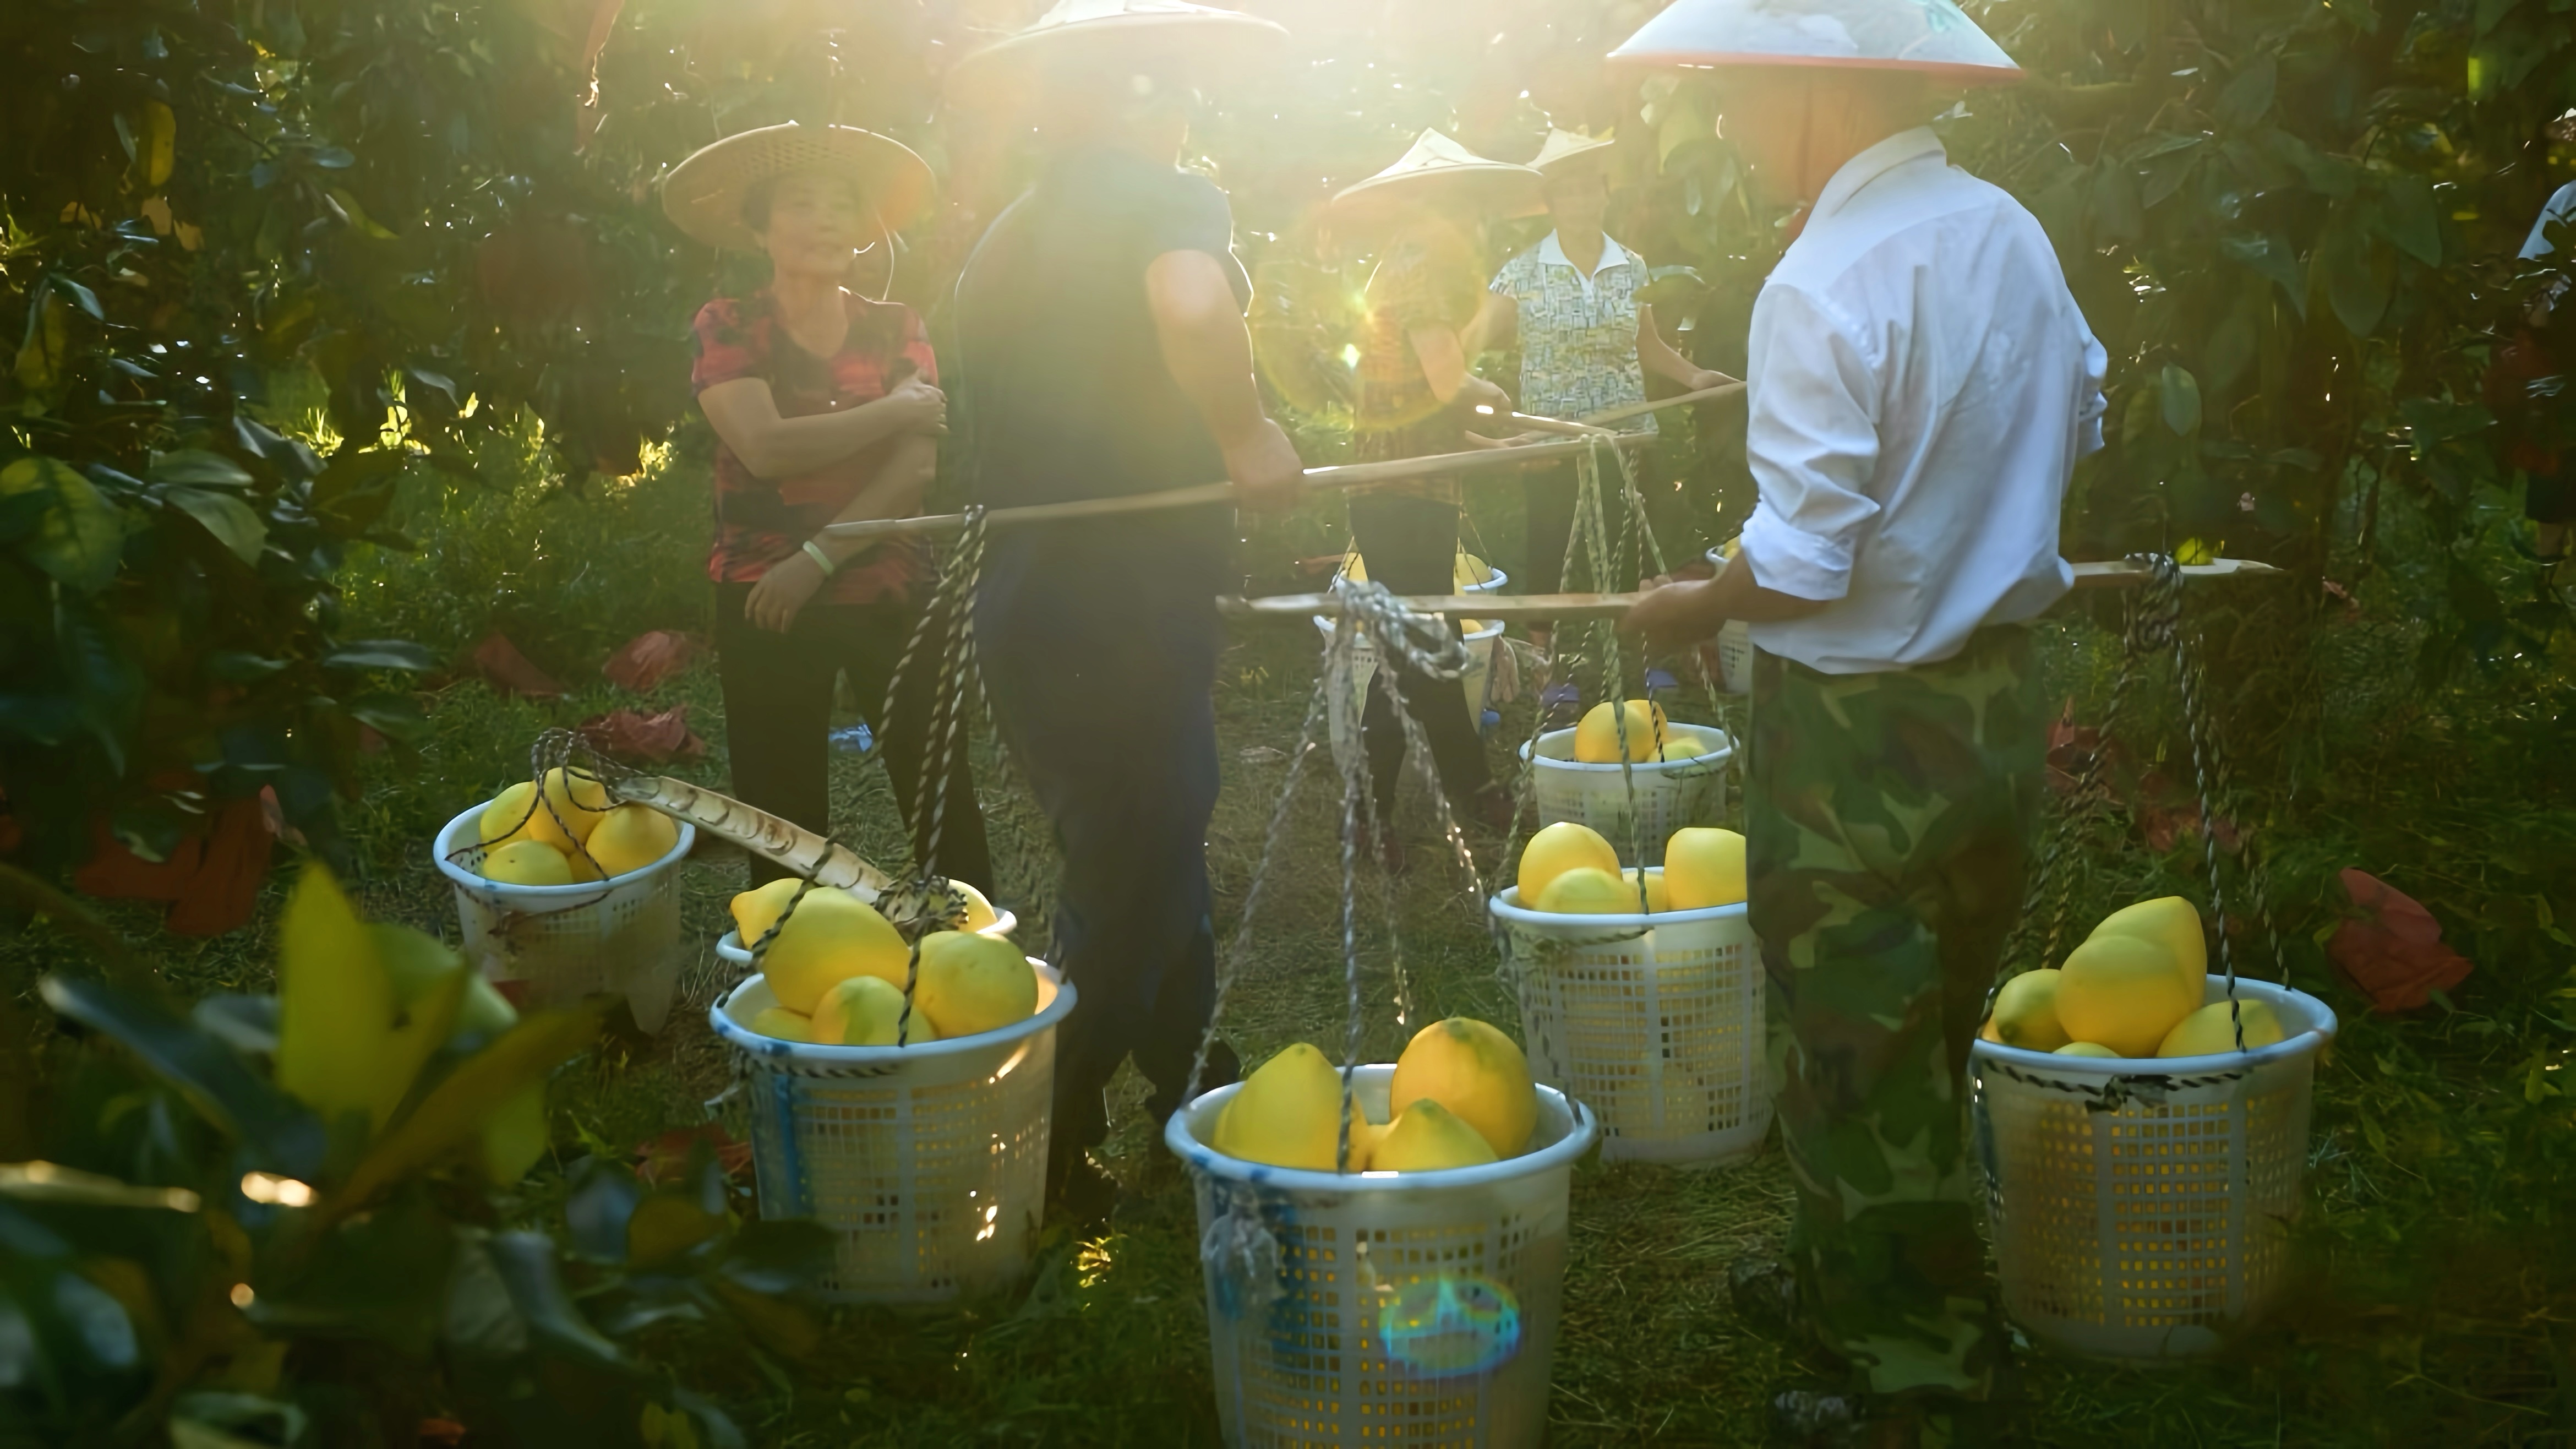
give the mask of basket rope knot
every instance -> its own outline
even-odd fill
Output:
[[[1342,613],[1367,635],[1383,659],[1401,659],[1409,668],[1443,681],[1459,679],[1470,663],[1470,656],[1462,637],[1439,616],[1413,612],[1383,583],[1342,578],[1332,585]]]

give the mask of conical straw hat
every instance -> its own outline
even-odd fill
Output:
[[[1580,164],[1596,165],[1606,161],[1606,157],[1598,154],[1614,146],[1616,141],[1610,136],[1592,137],[1552,127],[1538,154],[1527,165],[1543,173],[1552,173],[1557,169],[1573,170],[1577,158],[1590,157],[1589,161]]]
[[[758,252],[761,243],[742,216],[744,199],[756,185],[785,175],[808,172],[847,178],[884,232],[900,231],[927,208],[935,186],[931,170],[923,159],[897,141],[865,130],[843,126],[809,127],[792,122],[738,133],[698,150],[670,173],[661,185],[664,211],[689,236],[711,246]]]
[[[1994,84],[2020,79],[2022,72],[2012,59],[1950,0],[1677,0],[1612,52],[1609,60],[1620,64],[1694,67],[1802,66],[1909,72],[1956,85]]]
[[[952,104],[987,105],[1023,100],[1036,89],[1046,69],[1055,67],[1112,69],[1183,61],[1212,70],[1254,59],[1287,37],[1287,29],[1271,21],[1232,10],[1178,0],[1061,0],[1026,29],[967,55],[949,72],[945,88]]]
[[[1334,219],[1348,222],[1380,219],[1412,206],[1450,213],[1508,218],[1543,210],[1540,174],[1531,167],[1483,158],[1436,129],[1425,129],[1402,158],[1376,174],[1339,192],[1330,204]]]

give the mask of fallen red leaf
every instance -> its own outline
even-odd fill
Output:
[[[2364,871],[2346,867],[2339,876],[2353,904],[2362,914],[2342,921],[2327,944],[2328,955],[2349,980],[2370,999],[2375,1011],[2390,1014],[2425,1006],[2432,991],[2454,989],[2474,968],[2470,961],[2442,943],[2440,924],[2423,905]]]
[[[659,763],[676,758],[698,758],[706,752],[706,742],[687,728],[687,705],[676,705],[671,709],[648,717],[632,709],[621,709],[586,719],[579,727],[594,748],[615,757]]]
[[[504,634],[494,632],[477,645],[471,655],[472,664],[481,676],[503,691],[533,698],[556,698],[564,693],[562,687],[526,658]]]
[[[440,1418],[424,1418],[418,1426],[418,1436],[421,1441],[453,1446],[462,1443],[468,1432],[467,1426],[457,1421]]]
[[[694,637],[673,631],[658,630],[640,634],[623,646],[602,666],[602,673],[618,686],[642,694],[692,662],[704,649]]]
[[[194,836],[181,838],[164,861],[155,862],[142,859],[115,835],[104,812],[93,819],[93,856],[75,871],[72,884],[83,893],[99,899],[130,899],[161,902],[176,901],[200,866],[204,841]]]
[[[274,838],[269,832],[261,800],[252,796],[229,801],[222,809],[207,840],[202,862],[174,903],[165,923],[176,934],[204,937],[223,934],[248,923],[256,909],[260,889],[270,868]]]
[[[675,1176],[685,1169],[698,1141],[705,1140],[713,1150],[718,1167],[728,1177],[737,1176],[751,1165],[752,1144],[731,1137],[719,1124],[709,1123],[693,1127],[673,1129],[636,1145],[637,1175],[646,1185],[654,1185],[665,1176]]]

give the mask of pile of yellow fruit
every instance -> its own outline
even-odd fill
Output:
[[[2248,1050],[2279,1043],[2286,1033],[2271,1005],[2255,1000],[2204,1002],[2207,971],[2206,948],[2200,914],[2184,897],[2169,896],[2126,907],[2103,920],[2060,968],[2035,970],[2012,978],[1997,992],[1991,1018],[1981,1034],[1988,1040],[2029,1050],[2093,1058],[2169,1058],[2235,1052],[2239,1025]]]
[[[1577,822],[1558,822],[1535,833],[1522,852],[1517,881],[1520,904],[1529,909],[1552,914],[1638,914],[1641,886],[1647,915],[1740,903],[1747,899],[1745,839],[1735,831],[1711,827],[1684,827],[1668,837],[1660,874],[1643,868],[1622,871],[1612,845],[1597,832]]]
[[[1425,1172],[1493,1163],[1523,1153],[1536,1126],[1537,1098],[1523,1052],[1509,1037],[1487,1023],[1459,1016],[1430,1025],[1415,1036],[1398,1059],[1389,1087],[1390,1120],[1367,1121],[1354,1100],[1348,1168],[1349,1172]],[[1336,1170],[1341,1123],[1341,1073],[1316,1047],[1300,1042],[1283,1049],[1251,1074],[1219,1113],[1210,1144],[1218,1151],[1252,1163],[1325,1172]]]
[[[560,767],[547,771],[541,781],[515,783],[486,805],[479,819],[479,838],[485,849],[479,874],[497,883],[525,886],[560,886],[609,880],[661,861],[678,843],[678,826],[668,815],[638,803],[611,805],[605,784],[589,774]]]
[[[909,1021],[903,1023],[904,987],[912,956],[903,935],[877,909],[844,890],[819,887],[807,891],[762,957],[764,977],[778,1005],[760,1011],[748,1025],[765,1036],[823,1045],[882,1046],[902,1044],[913,1045],[993,1031],[1036,1013],[1039,993],[1035,969],[1010,941],[969,931],[937,931],[922,937]],[[787,878],[735,896],[729,904],[742,942],[755,945],[777,922],[802,882]]]
[[[1697,731],[1671,726],[1660,707],[1646,700],[1629,700],[1616,707],[1607,701],[1589,710],[1575,728],[1574,758],[1577,763],[1598,764],[1690,761],[1710,752],[1711,746]]]

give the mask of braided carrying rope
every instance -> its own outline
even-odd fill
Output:
[[[2146,665],[2158,658],[2169,658],[2194,775],[2203,860],[2236,1050],[2246,1051],[2234,948],[2228,926],[2228,897],[2216,834],[2222,806],[2235,803],[2234,787],[2212,718],[2206,675],[2181,620],[2183,593],[2180,566],[2170,554],[2132,553],[2126,561],[2148,571],[2148,580],[2126,600],[2121,662],[2098,739],[2079,762],[2072,791],[2056,816],[2025,894],[2022,913],[1981,1011],[1980,1029],[1991,1019],[1995,1000],[2015,961],[2036,959],[2034,969],[2062,963],[2073,892],[2063,860],[2089,826],[2114,803],[2103,778],[2115,735]],[[2287,986],[2287,965],[2270,905],[2262,831],[2240,826],[2239,855],[2250,902],[2283,985]],[[2015,1079],[2081,1095],[2095,1090],[2008,1072]],[[2045,906],[2046,924],[2034,953],[2029,938]],[[2169,1079],[2172,1085],[2206,1085],[2234,1078]],[[2131,1091],[2138,1082],[2164,1079],[2128,1078]]]

